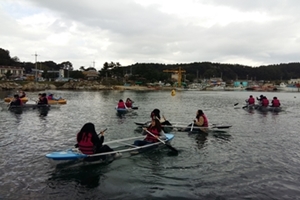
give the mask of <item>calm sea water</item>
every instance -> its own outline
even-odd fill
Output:
[[[8,111],[2,102],[0,114],[0,199],[161,199],[300,199],[300,139],[299,132],[300,126],[299,107],[300,97],[299,93],[263,93],[270,98],[277,96],[286,110],[277,114],[271,113],[247,112],[241,108],[249,95],[258,96],[262,93],[248,92],[229,92],[179,91],[172,97],[170,91],[137,92],[133,91],[101,91],[95,92],[53,91],[55,95],[64,97],[68,100],[67,104],[50,110],[46,116],[41,116],[37,110],[29,110],[19,114]],[[86,122],[94,122],[97,131],[107,128],[105,141],[137,136],[140,134],[136,129],[134,122],[145,122],[149,120],[150,112],[155,108],[159,108],[166,118],[174,122],[181,122],[190,123],[194,118],[197,110],[201,109],[206,113],[210,123],[214,123],[233,126],[226,132],[211,132],[206,136],[181,132],[174,132],[175,137],[171,145],[180,151],[178,156],[170,156],[168,148],[134,156],[121,158],[108,164],[82,165],[70,165],[58,164],[46,158],[45,154],[54,151],[69,149],[75,144],[76,134]],[[134,112],[128,114],[123,118],[118,117],[114,108],[119,99],[125,99],[131,97],[140,108]],[[31,99],[36,99],[37,93],[27,93]],[[1,92],[2,98],[7,94]],[[239,103],[238,107],[233,105]]]

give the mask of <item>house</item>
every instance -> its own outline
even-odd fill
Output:
[[[14,78],[23,77],[24,72],[24,68],[20,67],[10,66],[0,66],[0,77],[5,77],[7,73],[13,74],[9,77],[11,78]]]
[[[82,72],[88,80],[93,80],[97,79],[99,75],[98,71],[97,71],[93,69],[88,69],[90,70],[84,71]]]

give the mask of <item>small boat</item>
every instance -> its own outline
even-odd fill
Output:
[[[172,122],[171,125],[165,125],[161,124],[165,131],[167,128],[172,130],[175,129],[178,131],[188,132],[191,131],[199,131],[206,132],[210,130],[215,131],[213,130],[228,129],[233,126],[231,125],[213,124],[212,124],[208,127],[206,127],[192,126],[192,123],[188,124],[190,125],[185,125],[189,123],[179,122]],[[151,122],[134,122],[137,126],[142,127],[147,127],[149,126]]]
[[[106,142],[104,144],[108,145],[115,150],[111,152],[99,153],[90,155],[84,154],[81,153],[77,148],[75,149],[71,149],[63,151],[54,152],[47,154],[46,155],[47,158],[54,160],[83,160],[86,158],[93,157],[97,157],[107,155],[113,155],[119,153],[129,153],[134,152],[135,155],[137,150],[139,152],[138,153],[155,148],[155,147],[164,146],[164,145],[161,141],[154,143],[149,144],[142,146],[134,146],[133,143],[136,140],[140,140],[144,139],[144,136],[137,136],[139,137],[135,137],[122,139]],[[174,134],[165,134],[167,138],[167,139],[162,141],[166,144],[167,144],[174,138]]]
[[[32,104],[25,104],[21,105],[18,106],[16,105],[11,105],[7,108],[12,109],[38,109],[36,108],[40,109],[38,108],[45,109],[50,109],[50,105],[46,105]]]
[[[4,98],[4,102],[8,103],[12,101],[13,99],[13,97],[6,97],[8,98]],[[21,97],[21,101],[24,103],[25,103],[29,100],[28,99],[27,97],[23,97],[22,99]]]
[[[48,104],[52,105],[59,104],[66,104],[67,102],[67,100],[65,99],[54,100],[52,99],[53,100],[48,100]]]
[[[115,108],[117,112],[117,114],[122,115],[123,115],[129,112],[129,109],[123,108]]]
[[[281,112],[282,111],[282,107],[275,107],[267,106],[269,107],[258,106],[257,109],[258,110],[262,112],[269,112],[267,111],[278,113],[276,112]]]
[[[127,108],[119,108],[115,107],[115,108],[117,112],[117,114],[122,115],[127,114],[125,113],[131,112],[138,109],[138,108],[136,105],[135,107]]]

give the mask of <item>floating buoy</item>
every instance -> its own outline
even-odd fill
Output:
[[[175,90],[173,89],[171,92],[171,96],[175,96],[176,94]]]

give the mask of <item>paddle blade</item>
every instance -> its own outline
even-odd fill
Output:
[[[171,149],[174,154],[178,155],[178,150],[173,147],[170,145],[166,143],[164,144],[170,149]]]
[[[238,105],[240,103],[235,103],[234,106]]]

